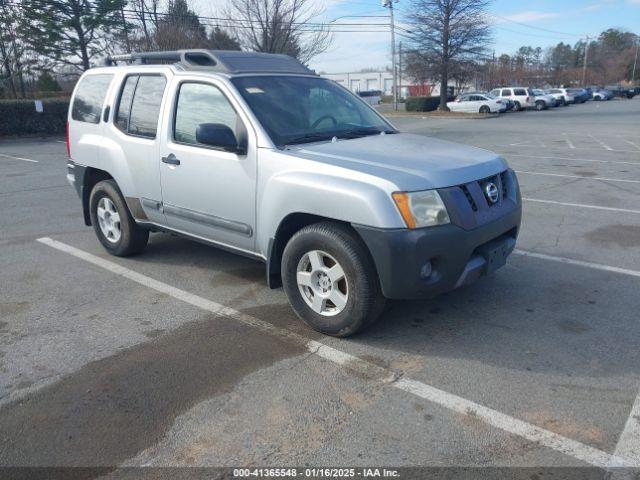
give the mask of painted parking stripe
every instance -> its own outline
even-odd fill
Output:
[[[519,170],[514,170],[519,174],[542,176],[562,177],[567,178],[577,178],[593,180],[605,181],[614,182],[629,183],[640,184],[640,180],[619,179],[613,178],[591,176],[575,175],[566,174],[548,173],[527,171]]]
[[[563,134],[565,141],[570,149],[575,149],[575,145],[573,144],[568,136],[568,134],[564,133]]]
[[[640,271],[616,267],[597,263],[589,262],[563,257],[544,254],[531,251],[517,249],[513,252],[522,256],[557,262],[577,266],[613,273],[631,276],[640,278]]]
[[[640,145],[639,145],[636,143],[629,140],[623,138],[622,140],[627,143],[636,148],[640,151]]]
[[[590,134],[588,136],[602,146],[605,150],[611,151],[615,150],[609,146],[602,141],[598,139],[594,136]]]
[[[38,242],[68,254],[140,284],[212,313],[230,318],[254,327],[278,337],[304,345],[308,351],[334,363],[365,374],[369,378],[438,404],[452,411],[478,419],[492,426],[598,467],[605,468],[613,466],[627,467],[640,466],[640,458],[627,459],[616,456],[536,426],[479,404],[415,380],[400,376],[391,370],[374,364],[337,349],[281,328],[259,319],[164,283],[74,247],[44,236]]]
[[[624,213],[640,214],[640,210],[627,209],[594,205],[563,202],[548,200],[538,199],[523,197],[522,200],[529,202],[556,205],[590,209],[609,211]]]
[[[640,459],[640,393],[638,393],[622,433],[620,435],[614,451],[614,455],[616,458],[621,457],[631,459]]]
[[[501,155],[512,157],[519,157],[537,159],[562,160],[567,160],[579,162],[607,163],[613,164],[636,165],[640,165],[640,162],[630,162],[614,160],[589,159],[574,157],[541,156],[523,154],[503,153]]]
[[[40,163],[38,162],[40,161],[31,159],[20,157],[14,156],[0,153],[0,157],[18,160],[27,162],[36,163]]]

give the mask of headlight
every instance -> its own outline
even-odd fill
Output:
[[[392,194],[393,199],[403,218],[408,228],[411,229],[430,226],[442,225],[450,223],[450,219],[445,206],[440,196],[436,190],[427,190],[429,191],[411,192],[397,192]]]

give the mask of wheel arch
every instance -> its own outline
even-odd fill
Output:
[[[105,180],[115,180],[109,173],[103,170],[92,167],[82,167],[82,173],[80,181],[80,194],[82,202],[84,222],[86,226],[91,226],[89,203],[91,192],[96,184]]]
[[[281,268],[282,256],[285,248],[290,239],[299,231],[306,226],[323,222],[333,222],[344,226],[353,231],[362,242],[367,252],[371,255],[369,248],[363,240],[357,230],[353,228],[349,222],[337,219],[319,215],[301,212],[295,212],[289,214],[281,221],[276,230],[275,236],[269,239],[266,262],[267,270],[267,282],[269,287],[273,289],[282,286],[281,273]]]

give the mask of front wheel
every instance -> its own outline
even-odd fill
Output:
[[[545,109],[546,106],[544,102],[542,101],[538,101],[535,103],[535,107],[537,111],[541,111]]]
[[[305,227],[296,233],[289,241],[284,250],[281,269],[284,289],[291,305],[297,315],[310,327],[325,334],[338,337],[346,337],[351,335],[374,322],[381,313],[385,303],[374,264],[365,245],[353,230],[341,224],[332,222],[322,222]]]
[[[520,102],[516,101],[514,104],[514,110],[517,111],[521,111],[522,109]]]
[[[149,231],[137,225],[130,213],[125,201],[116,184],[113,180],[106,180],[97,183],[91,192],[90,199],[90,211],[91,221],[98,239],[109,253],[118,256],[128,256],[140,252],[147,246]]]
[[[485,105],[484,105],[480,107],[479,112],[479,113],[483,114],[487,114],[490,113],[490,109],[489,106]]]

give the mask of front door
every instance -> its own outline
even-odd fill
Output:
[[[254,251],[256,167],[256,146],[255,135],[238,113],[237,107],[232,104],[224,86],[213,81],[205,82],[198,80],[175,80],[172,91],[172,110],[161,147],[160,162],[163,210],[170,228],[242,250]],[[229,127],[238,138],[242,131],[247,132],[247,152],[236,153],[221,147],[200,143],[196,138],[196,131],[202,124],[215,124]]]

